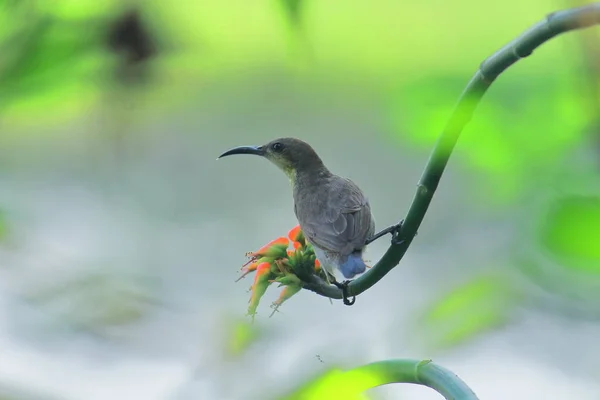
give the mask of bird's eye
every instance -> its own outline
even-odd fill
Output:
[[[280,142],[276,142],[271,146],[272,150],[276,152],[280,152],[284,149],[284,145],[281,143]]]

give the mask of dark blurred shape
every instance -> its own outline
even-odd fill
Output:
[[[127,11],[116,18],[110,26],[108,31],[107,44],[110,50],[120,55],[122,62],[118,72],[118,76],[127,80],[141,78],[142,71],[139,67],[145,64],[157,54],[157,48],[155,40],[147,26],[143,21],[138,10],[133,9]]]
[[[302,20],[302,7],[305,0],[281,0],[286,13],[286,15],[291,25],[296,28],[300,27]]]

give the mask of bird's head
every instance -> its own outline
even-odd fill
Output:
[[[240,154],[249,154],[262,156],[270,161],[282,170],[292,179],[298,171],[306,172],[321,169],[323,164],[320,158],[309,144],[296,138],[279,138],[261,146],[244,146],[236,147],[225,152],[218,157],[220,158],[231,155]]]

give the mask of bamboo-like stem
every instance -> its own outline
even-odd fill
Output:
[[[548,15],[546,19],[534,25],[518,37],[484,60],[465,88],[454,111],[435,145],[417,186],[417,190],[398,236],[402,243],[392,244],[376,265],[361,276],[350,283],[347,288],[348,296],[356,296],[374,285],[399,263],[408,249],[424,218],[452,151],[464,127],[469,121],[486,91],[500,74],[520,59],[529,56],[537,47],[556,36],[569,31],[585,28],[600,24],[600,3],[596,2],[585,6],[559,11]],[[336,299],[342,299],[342,290],[315,277],[310,282],[306,282],[304,288],[324,296]]]
[[[376,362],[359,367],[353,370],[355,372],[365,372],[378,374],[386,379],[379,384],[382,385],[393,383],[409,383],[427,386],[435,390],[447,399],[460,400],[477,400],[475,393],[455,374],[447,369],[427,360],[422,361],[416,360],[395,359]]]
[[[428,360],[392,359],[371,363],[346,371],[336,371],[306,385],[292,395],[283,397],[287,400],[311,399],[315,400],[336,398],[340,398],[344,390],[349,393],[343,393],[344,397],[358,394],[368,389],[383,385],[395,383],[407,383],[423,385],[433,389],[449,400],[477,400],[475,393],[454,373]]]

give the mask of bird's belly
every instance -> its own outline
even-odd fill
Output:
[[[316,257],[319,261],[322,267],[333,276],[335,277],[335,270],[339,268],[339,262],[338,258],[334,256],[329,252],[322,249],[312,244]]]

